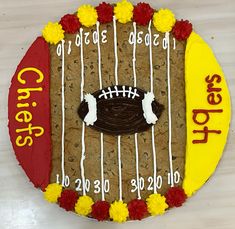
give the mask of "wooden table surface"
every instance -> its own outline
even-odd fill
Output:
[[[104,229],[112,227],[119,228],[137,229],[142,228],[173,229],[197,229],[201,228],[214,229],[235,229],[235,223],[235,134],[235,116],[233,112],[231,127],[227,145],[222,159],[215,174],[197,194],[188,200],[184,206],[178,209],[173,209],[163,216],[150,218],[140,222],[129,222],[125,224],[101,223],[85,218],[81,218],[73,214],[66,213],[57,206],[44,201],[42,193],[33,187],[16,161],[8,135],[7,122],[7,104],[8,90],[12,76],[15,71],[17,65],[32,42],[39,34],[44,25],[50,20],[55,21],[66,13],[76,11],[77,7],[84,3],[96,3],[100,1],[72,0],[0,0],[0,188],[0,229],[8,229],[63,228],[84,228],[89,229],[94,227]],[[171,8],[178,18],[185,18],[193,22],[194,28],[212,47],[226,75],[233,103],[235,99],[235,0],[156,0],[151,3],[155,8],[166,7]]]

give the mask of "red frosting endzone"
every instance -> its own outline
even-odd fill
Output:
[[[31,46],[17,68],[12,80],[9,92],[8,104],[9,130],[11,141],[17,158],[30,180],[35,186],[44,189],[49,183],[50,174],[51,154],[50,123],[49,83],[50,81],[50,55],[48,45],[42,37],[38,37]]]

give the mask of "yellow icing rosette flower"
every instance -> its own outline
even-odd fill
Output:
[[[44,200],[45,198],[48,202],[55,203],[56,203],[58,198],[61,196],[62,189],[62,185],[60,185],[56,183],[51,183],[53,184],[49,184],[46,188],[44,192]]]
[[[92,6],[88,4],[87,5],[83,5],[78,8],[77,13],[77,17],[78,17],[81,24],[87,27],[90,27],[96,24],[98,17],[97,11],[96,11],[95,7]]]
[[[126,221],[128,216],[129,216],[129,212],[127,206],[127,204],[122,201],[115,201],[115,202],[111,204],[109,211],[110,217],[115,222],[121,223]]]
[[[55,45],[59,42],[64,38],[64,30],[63,30],[61,25],[57,22],[53,23],[54,22],[48,22],[48,23],[44,28],[42,31],[42,35],[47,42],[51,44],[55,44]]]
[[[168,9],[160,9],[159,11],[154,13],[153,18],[153,23],[156,29],[161,32],[165,33],[166,32],[170,32],[172,29],[176,21],[174,14]]]
[[[85,216],[86,216],[91,213],[92,209],[92,206],[94,203],[91,197],[87,196],[81,196],[77,201],[77,203],[75,205],[75,212],[80,215]]]
[[[160,195],[161,194],[152,194],[146,199],[148,212],[153,216],[157,215],[161,215],[165,213],[165,211],[168,207],[167,202],[166,204],[166,199],[165,197]]]
[[[121,2],[118,2],[114,8],[114,13],[115,17],[119,22],[124,24],[131,21],[133,16],[133,11],[134,7],[131,3],[126,0],[122,0]]]

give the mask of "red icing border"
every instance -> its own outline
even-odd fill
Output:
[[[30,47],[20,63],[12,79],[9,91],[8,103],[9,131],[11,140],[17,159],[32,183],[37,187],[39,187],[44,190],[46,186],[50,183],[51,153],[51,141],[50,118],[50,56],[49,47],[46,41],[42,37],[38,37]],[[19,89],[25,90],[25,88],[36,88],[36,91],[29,89],[28,94],[24,92],[20,92]],[[43,74],[43,78],[41,81],[39,74],[34,70],[28,68],[33,68],[39,70]],[[42,135],[42,129],[33,129],[40,126],[44,129],[44,133]],[[21,76],[21,80],[19,82],[19,72],[24,70]],[[29,127],[32,123],[31,134]],[[22,146],[16,144],[17,140]],[[15,119],[18,113],[18,121]],[[25,79],[25,83],[21,81]],[[19,135],[22,137],[20,141]]]

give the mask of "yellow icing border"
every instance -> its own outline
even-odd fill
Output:
[[[226,143],[230,123],[231,109],[230,96],[223,72],[214,55],[211,49],[201,37],[193,31],[187,41],[185,56],[185,73],[186,107],[187,140],[186,149],[185,176],[183,184],[183,187],[187,195],[190,196],[204,184],[213,173],[222,155],[224,147]],[[193,130],[202,130],[207,126],[209,130],[220,131],[222,133],[209,133],[207,143],[200,143],[192,144],[193,140],[200,140],[205,137],[205,133],[193,133]],[[211,95],[209,101],[213,98],[218,104],[213,105],[208,102],[207,98],[209,94],[213,92],[207,92],[208,86],[209,83],[213,83],[209,87],[217,88],[221,88],[221,92],[215,92],[214,91],[214,96]],[[200,125],[193,121],[193,109],[206,109],[205,114],[200,113],[196,118]],[[203,123],[209,116],[209,121],[204,124]],[[216,110],[214,113],[207,111],[208,110]],[[220,96],[222,97],[222,101],[219,104]],[[214,74],[219,75],[212,78]],[[207,82],[205,80],[208,75]],[[221,82],[219,82],[219,78],[221,78]],[[218,111],[222,108],[222,112]]]

